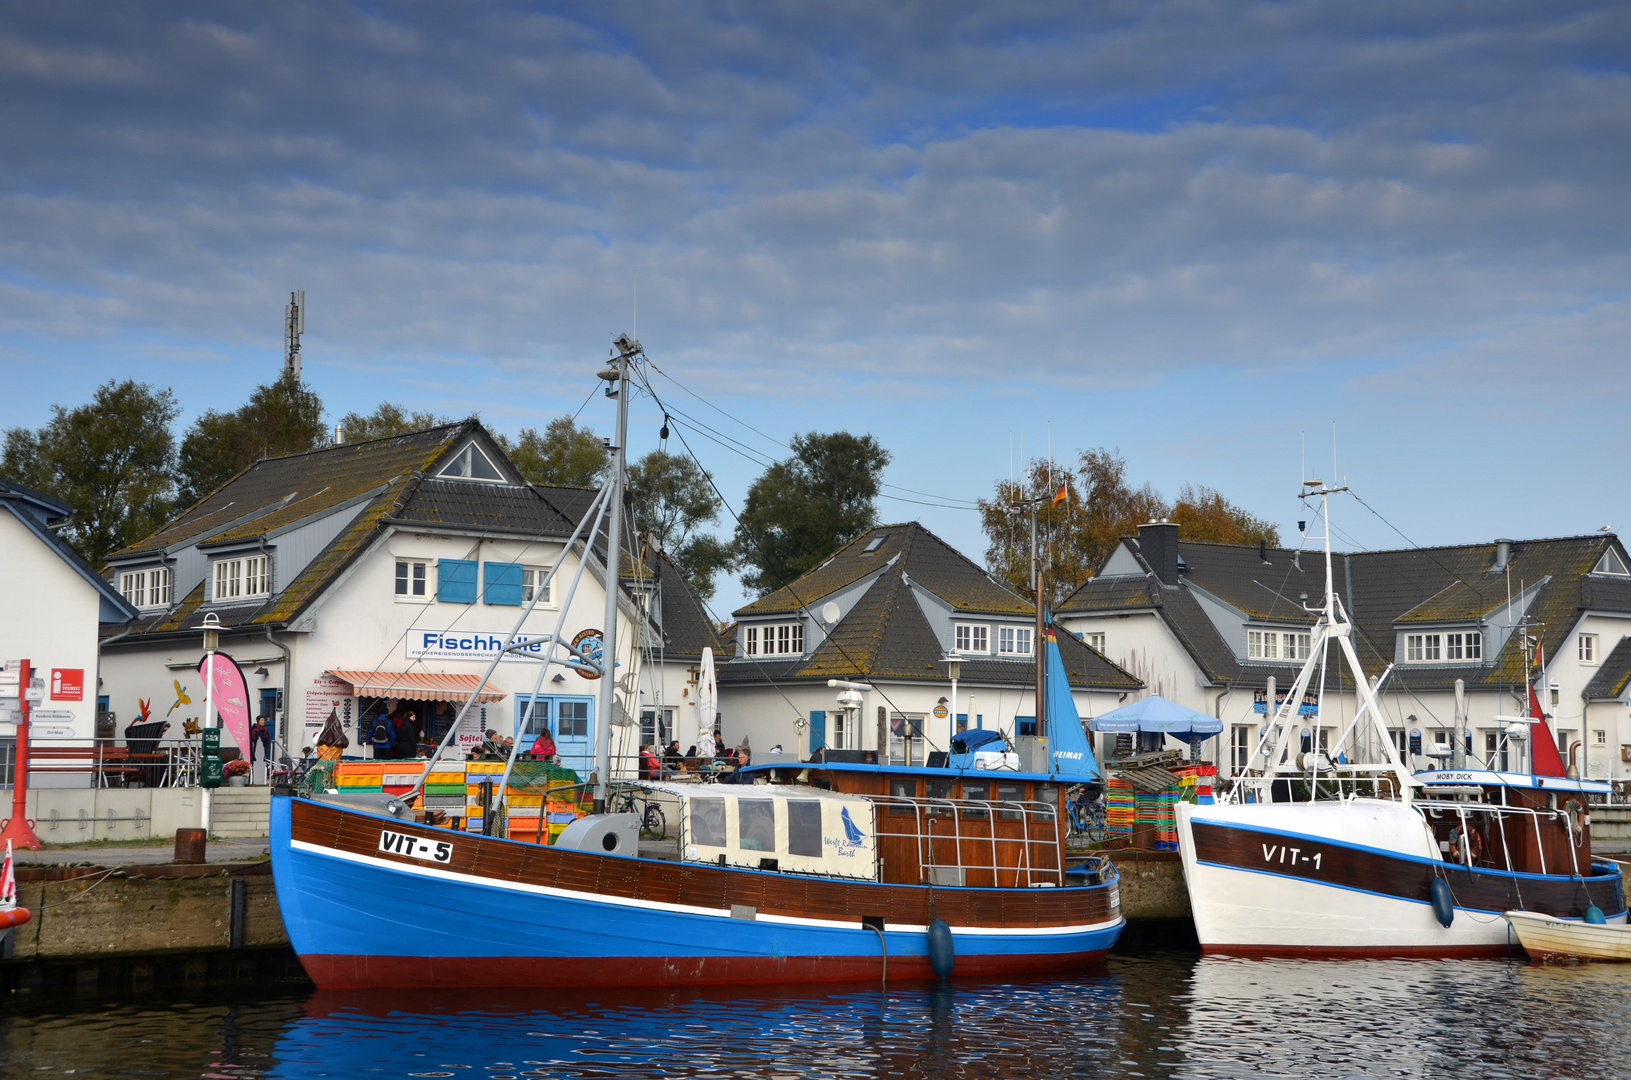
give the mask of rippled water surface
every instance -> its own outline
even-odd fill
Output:
[[[1543,967],[1496,961],[1253,961],[1148,953],[1122,957],[1069,979],[897,986],[689,992],[511,992],[285,993],[111,999],[12,997],[0,1013],[0,1062],[6,1076],[85,1075],[96,1077],[452,1077],[461,1080],[517,1080],[522,1077],[1514,1077],[1621,1077],[1631,1074],[1631,969],[1605,966]]]

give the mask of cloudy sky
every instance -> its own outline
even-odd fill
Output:
[[[1329,476],[1334,421],[1339,470],[1396,529],[1349,501],[1336,521],[1353,548],[1627,529],[1631,212],[1631,10],[1622,4],[1529,3],[793,4],[77,4],[0,3],[0,426],[37,425],[115,376],[173,386],[187,412],[234,407],[281,366],[283,304],[292,288],[307,290],[306,373],[335,416],[388,399],[516,430],[567,413],[606,431],[611,404],[590,392],[609,338],[636,325],[673,404],[755,455],[686,433],[733,502],[792,431],[873,431],[894,454],[884,518],[922,521],[977,558],[984,545],[970,509],[1020,456],[1119,447],[1137,481],[1209,484],[1293,534],[1300,467]],[[637,405],[632,452],[655,446],[661,411],[649,399]]]

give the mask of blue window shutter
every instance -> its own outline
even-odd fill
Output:
[[[522,602],[522,566],[514,563],[484,562],[483,569],[485,585],[483,595],[484,602],[490,605],[520,606]]]
[[[809,751],[813,753],[825,746],[825,710],[812,710],[809,715],[810,733]]]
[[[446,559],[438,559],[437,599],[442,602],[459,603],[474,603],[476,599],[477,581],[477,563],[473,561]]]

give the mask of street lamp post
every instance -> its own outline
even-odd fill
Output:
[[[951,683],[951,707],[949,719],[949,736],[947,742],[948,747],[951,737],[955,737],[956,731],[957,703],[957,687],[961,661],[960,656],[953,654],[949,654],[940,661],[947,665],[949,675]]]

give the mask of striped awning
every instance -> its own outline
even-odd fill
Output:
[[[476,691],[481,682],[479,676],[468,674],[409,672],[363,671],[334,669],[326,672],[329,676],[351,684],[356,694],[427,701],[466,701]],[[476,697],[476,702],[495,702],[503,699],[507,693],[488,684]]]

